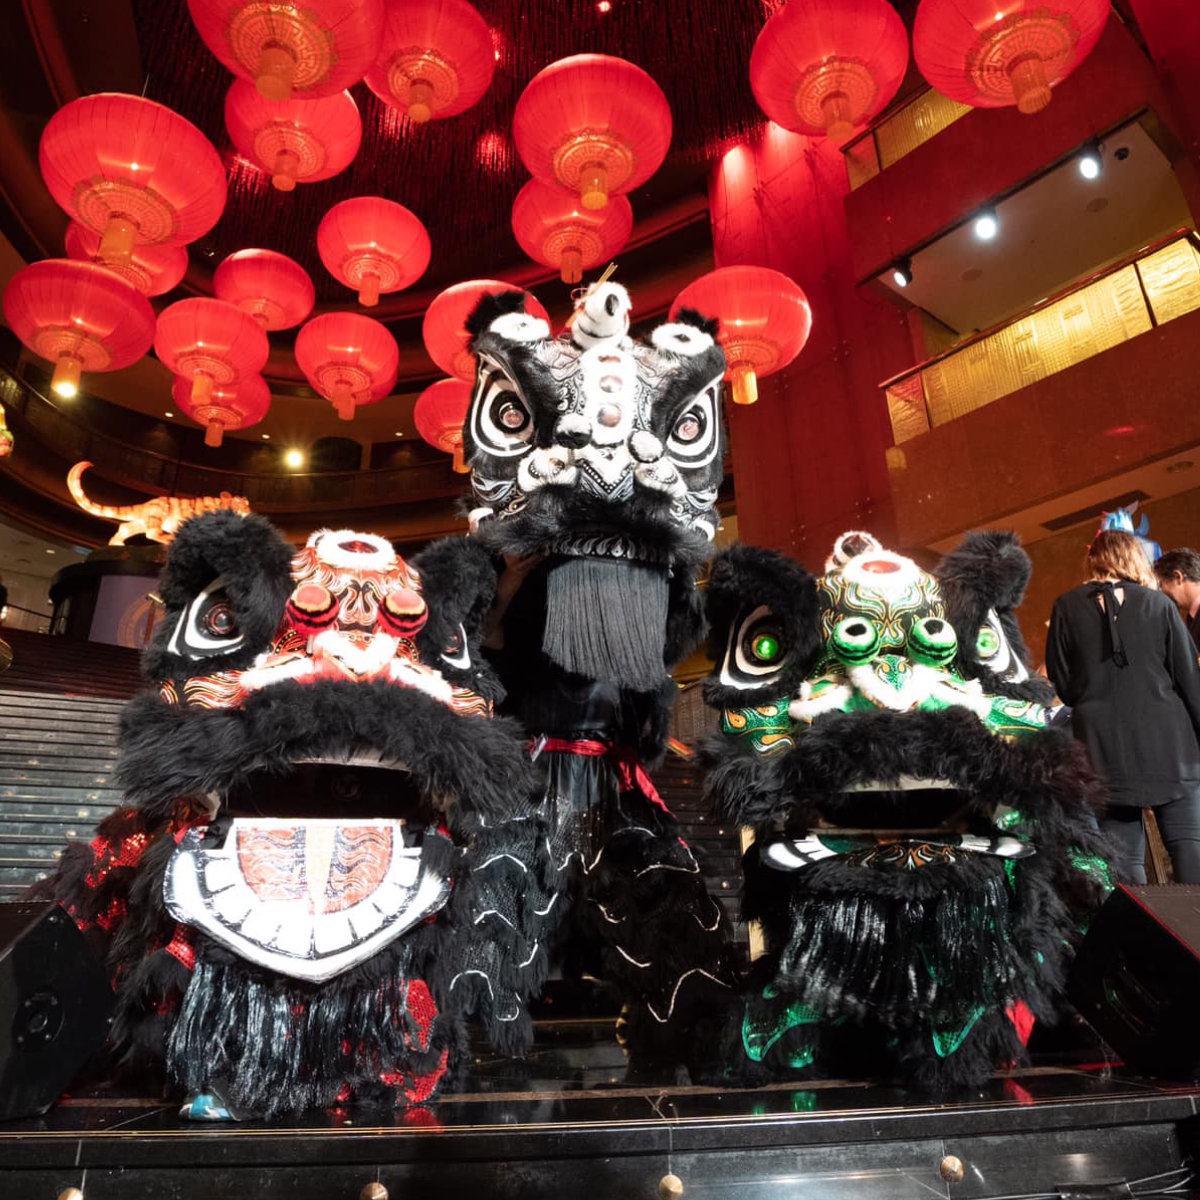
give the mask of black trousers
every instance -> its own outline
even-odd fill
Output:
[[[1200,789],[1193,788],[1153,809],[1173,866],[1175,883],[1200,883]],[[1134,806],[1113,806],[1100,823],[1114,850],[1113,866],[1120,881],[1145,884],[1145,835],[1142,820],[1143,808]]]

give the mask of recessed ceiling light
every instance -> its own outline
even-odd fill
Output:
[[[980,240],[990,241],[995,238],[999,230],[999,223],[996,211],[992,208],[987,208],[979,212],[975,218],[973,228],[975,236]]]
[[[402,437],[403,435],[402,431],[395,431],[395,436],[398,437]]]
[[[51,555],[56,555],[56,550],[52,548],[46,548],[46,554]]]
[[[265,433],[261,434],[261,436],[262,440],[270,440],[270,435]]]
[[[165,411],[163,415],[167,418],[173,418],[175,414],[169,411]]]
[[[299,468],[304,465],[304,455],[299,449],[293,449],[287,451],[284,456],[285,465],[293,469]]]
[[[1088,180],[1095,180],[1102,172],[1102,155],[1100,143],[1096,141],[1092,141],[1085,146],[1078,160],[1078,167],[1081,175]]]

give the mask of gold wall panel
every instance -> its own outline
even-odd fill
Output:
[[[886,168],[906,155],[972,110],[970,106],[953,101],[930,88],[875,128],[875,135],[881,167]]]
[[[1180,239],[1138,261],[1137,266],[1156,321],[1162,324],[1200,307],[1200,255],[1188,239]]]

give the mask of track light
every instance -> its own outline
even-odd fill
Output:
[[[999,230],[998,216],[994,208],[987,208],[980,211],[977,215],[974,222],[974,234],[979,240],[989,241],[995,238]]]
[[[896,287],[905,288],[910,285],[913,279],[913,275],[911,258],[906,256],[897,260],[893,266],[892,277]]]
[[[1094,180],[1101,174],[1103,162],[1101,146],[1098,140],[1094,140],[1085,146],[1078,160],[1078,167],[1081,175],[1088,180]]]

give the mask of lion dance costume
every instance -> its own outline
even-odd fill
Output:
[[[119,774],[129,802],[103,822],[92,844],[71,846],[51,887],[79,924],[102,944],[114,975],[117,1005],[111,1041],[124,1060],[158,1070],[196,1100],[188,1115],[242,1111],[265,1115],[355,1099],[420,1103],[452,1076],[466,1046],[467,1017],[477,1013],[498,1047],[520,1053],[532,1035],[523,1000],[540,986],[545,961],[534,940],[525,940],[523,904],[494,860],[508,851],[489,830],[524,812],[533,787],[523,736],[508,720],[492,716],[499,685],[479,652],[479,634],[496,580],[487,554],[460,538],[434,544],[406,564],[383,537],[346,531],[315,533],[297,556],[263,518],[218,511],[185,522],[171,548],[161,586],[166,611],[144,665],[161,686],[132,700],[122,716]]]
[[[810,1068],[868,1077],[893,1074],[938,1090],[977,1084],[997,1065],[1020,1061],[1034,1019],[1056,1013],[1073,945],[1110,886],[1094,815],[1101,789],[1072,739],[1045,728],[1048,685],[1028,673],[1014,613],[1028,578],[1030,561],[1011,534],[977,533],[942,561],[937,579],[862,533],[840,537],[824,575],[814,581],[797,563],[770,552],[736,547],[715,564],[708,595],[716,669],[706,684],[706,699],[721,711],[723,735],[713,752],[708,789],[720,818],[751,827],[756,839],[744,859],[746,917],[760,922],[766,946],[749,989],[725,1016],[718,1062],[704,1072],[742,1083]]]
[[[627,1007],[631,1045],[663,1047],[688,1032],[690,1008],[727,981],[725,921],[645,768],[663,752],[669,709],[677,690],[667,671],[703,637],[704,617],[694,579],[711,550],[724,460],[720,405],[724,355],[714,339],[715,324],[690,311],[640,341],[629,337],[630,300],[622,286],[602,281],[580,299],[568,332],[552,338],[545,322],[526,313],[520,292],[483,298],[469,323],[478,371],[463,434],[476,508],[469,514],[474,538],[497,554],[543,556],[512,602],[496,664],[544,777],[543,798],[528,828],[537,854],[536,876],[513,881],[535,889],[528,906],[543,916],[540,938],[567,966],[594,972],[614,987]]]

